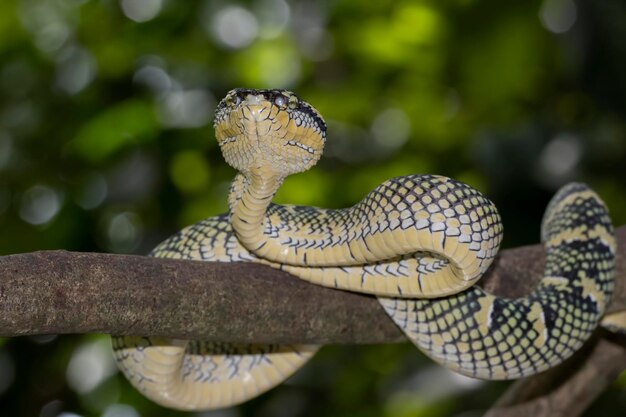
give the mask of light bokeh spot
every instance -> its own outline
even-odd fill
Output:
[[[539,16],[542,24],[549,31],[557,34],[564,33],[570,30],[577,20],[577,7],[573,0],[544,0],[539,12]]]
[[[148,86],[154,93],[159,94],[170,89],[173,83],[171,78],[165,70],[157,66],[151,65],[145,65],[138,69],[133,76],[133,81]]]
[[[110,341],[108,337],[102,337],[95,341],[87,342],[79,346],[73,353],[66,370],[66,376],[68,384],[74,391],[80,394],[84,394],[93,390],[107,378],[115,373],[117,369],[111,352]]]
[[[96,74],[96,62],[91,53],[82,48],[72,47],[60,54],[57,63],[56,85],[62,90],[70,94],[75,94],[80,92],[92,82]]]
[[[168,91],[161,99],[158,103],[158,118],[162,125],[167,127],[186,128],[196,128],[204,126],[209,123],[213,115],[212,114],[215,103],[215,99],[209,91],[202,89],[194,89],[190,90],[176,90]]]
[[[149,21],[155,18],[160,12],[162,8],[162,0],[121,0],[121,7],[125,15],[132,20],[140,23]]]
[[[20,217],[25,221],[34,225],[43,225],[51,221],[58,213],[61,208],[62,200],[62,196],[54,189],[50,187],[42,185],[35,185],[24,192],[22,196],[19,212]]]
[[[285,31],[290,20],[290,5],[284,0],[259,0],[254,2],[254,11],[259,23],[259,37],[266,39],[271,39],[279,36]]]
[[[259,31],[259,25],[255,16],[248,10],[239,6],[227,6],[216,12],[213,17],[208,27],[216,41],[224,46],[235,49],[242,48],[249,45],[257,36]]]
[[[63,22],[59,20],[57,21],[52,21],[48,22],[37,31],[35,35],[35,43],[42,51],[51,52],[58,50],[63,46],[68,39],[71,33],[70,27]]]
[[[411,125],[407,115],[403,110],[396,108],[388,108],[379,113],[375,118],[371,126],[371,131],[376,141],[379,146],[388,149],[398,149],[407,141],[411,129]]]
[[[117,252],[129,252],[137,247],[142,237],[143,232],[143,228],[141,220],[138,215],[132,212],[122,212],[112,216],[108,222],[106,233],[110,247]]]
[[[94,209],[102,204],[106,198],[108,193],[108,189],[107,182],[101,174],[94,173],[94,174],[87,176],[83,181],[75,198],[76,201],[83,209],[88,210]]]
[[[558,185],[567,180],[572,178],[577,167],[582,157],[583,151],[581,143],[579,139],[571,134],[561,133],[548,142],[541,152],[539,159],[540,169],[544,182]]]
[[[140,415],[135,408],[129,405],[125,404],[113,404],[106,408],[101,417],[140,417]]]

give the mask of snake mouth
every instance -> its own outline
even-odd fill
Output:
[[[218,140],[218,145],[221,146],[225,145],[225,144],[234,142],[238,139],[237,138],[236,136],[229,136]]]
[[[315,148],[306,145],[300,142],[292,140],[288,140],[283,146],[294,146],[307,152],[311,154],[316,154],[317,152]],[[236,135],[225,137],[219,140],[218,143],[219,146],[223,146],[237,141],[237,136]]]
[[[306,145],[300,142],[290,140],[283,146],[295,146],[306,151],[311,154],[316,154],[316,150],[312,147]]]

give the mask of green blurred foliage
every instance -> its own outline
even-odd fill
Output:
[[[95,165],[99,162],[105,161],[122,148],[131,145],[137,146],[142,143],[152,141],[158,132],[159,128],[152,106],[144,100],[128,100],[114,105],[86,122],[77,133],[75,138],[71,145],[78,156],[90,163]]]
[[[618,226],[626,223],[626,109],[626,7],[622,1],[534,0],[506,5],[494,0],[402,1],[243,1],[197,0],[182,2],[157,0],[6,0],[0,3],[0,252],[4,254],[45,249],[147,253],[155,244],[183,226],[226,210],[226,192],[234,171],[223,162],[211,129],[212,110],[224,93],[233,87],[292,88],[324,115],[329,127],[326,155],[315,169],[287,180],[276,198],[278,202],[334,207],[352,205],[376,185],[389,177],[411,173],[436,173],[454,177],[478,187],[495,201],[505,221],[505,247],[537,242],[542,211],[554,190],[571,179],[589,182],[606,201]],[[194,416],[480,416],[506,387],[507,383],[473,381],[455,376],[430,363],[410,345],[327,347],[289,382],[238,408]],[[113,368],[105,336],[15,338],[0,341],[0,416],[190,416],[158,407],[139,395]],[[615,416],[626,414],[624,374],[585,414]]]

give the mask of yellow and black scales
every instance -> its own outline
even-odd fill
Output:
[[[225,262],[256,262],[268,264],[320,285],[378,295],[383,308],[421,350],[436,361],[463,374],[486,379],[510,379],[537,373],[563,361],[579,348],[597,326],[613,291],[615,242],[611,222],[603,202],[586,185],[575,183],[561,189],[548,206],[542,226],[542,239],[548,252],[544,277],[532,294],[520,299],[498,298],[473,285],[494,260],[502,237],[502,225],[495,206],[474,188],[449,178],[431,175],[413,175],[387,180],[350,209],[329,210],[311,207],[274,205],[270,201],[286,176],[310,168],[320,158],[327,134],[324,121],[314,108],[288,91],[234,89],[217,106],[215,121],[216,136],[226,161],[239,171],[229,193],[230,212],[185,228],[155,248],[151,256]],[[118,364],[132,384],[152,400],[169,407],[188,410],[218,408],[240,403],[282,382],[309,359],[319,347],[306,345],[244,345],[138,337],[113,337],[113,345]]]

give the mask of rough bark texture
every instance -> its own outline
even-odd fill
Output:
[[[375,298],[316,286],[269,267],[247,263],[214,263],[158,259],[146,257],[57,251],[48,251],[0,257],[0,336],[97,332],[124,335],[130,334],[194,338],[219,341],[270,343],[282,342],[369,343],[404,340],[402,334],[387,317]]]
[[[0,257],[0,336],[97,332],[101,333],[149,335],[236,342],[309,343],[383,343],[403,341],[404,337],[382,310],[374,297],[329,289],[306,283],[284,272],[260,265],[247,263],[213,263],[157,259],[148,257],[57,251],[47,251]],[[543,250],[540,244],[503,251],[480,284],[491,291],[503,296],[519,296],[529,292],[540,278],[544,260]],[[626,310],[626,226],[617,231],[621,240],[616,294],[608,311]]]

